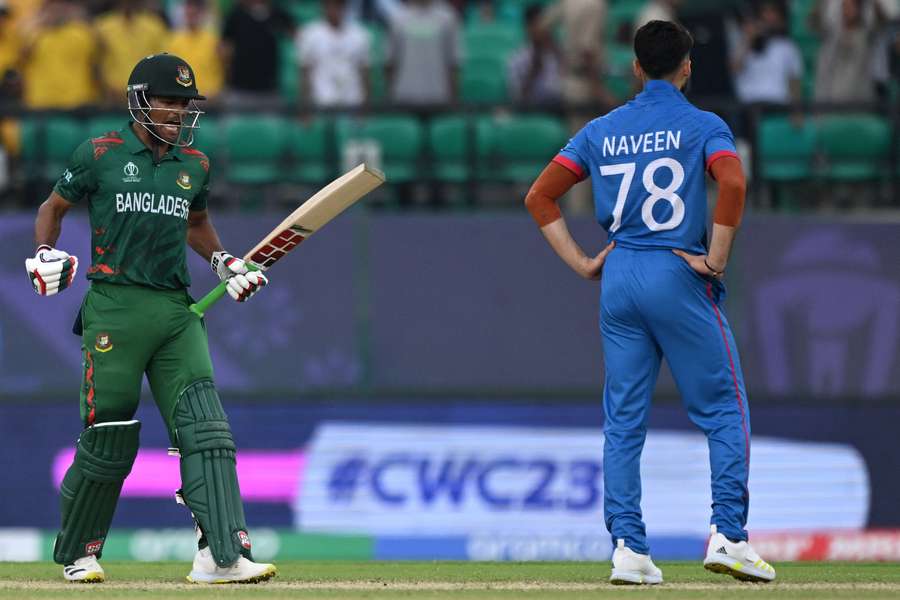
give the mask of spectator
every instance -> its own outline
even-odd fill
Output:
[[[547,105],[559,103],[561,96],[560,63],[557,51],[552,37],[546,29],[541,27],[542,7],[538,5],[530,5],[525,12],[525,26],[528,37],[528,44],[512,55],[509,61],[507,78],[511,98],[518,102],[537,105]]]
[[[271,105],[278,102],[279,80],[281,69],[280,43],[283,38],[291,34],[292,26],[290,17],[269,0],[239,0],[226,19],[223,34],[223,53],[225,57],[228,89],[227,102],[234,106]]]
[[[588,104],[599,102],[608,107],[615,104],[615,100],[608,92],[602,82],[602,74],[605,44],[605,26],[607,11],[607,0],[558,0],[547,8],[543,16],[542,25],[547,31],[552,31],[559,24],[561,31],[562,67],[563,71],[562,86],[564,100],[570,105],[584,107]],[[597,111],[594,107],[587,112],[575,129],[580,129],[588,118],[592,118]]]
[[[635,32],[641,27],[652,20],[669,21],[673,22],[677,21],[677,10],[682,0],[649,0],[639,13],[633,24],[633,29]]]
[[[738,99],[744,103],[768,103],[784,105],[799,102],[801,95],[801,79],[803,71],[802,56],[796,44],[787,36],[783,9],[778,2],[767,0],[760,4],[755,14],[744,22],[742,38],[732,54],[732,67]]]
[[[192,66],[196,74],[198,87],[208,99],[213,100],[221,91],[223,86],[224,72],[219,52],[221,41],[217,32],[212,26],[207,4],[207,0],[185,0],[183,10],[184,26],[173,33],[168,45],[168,52],[182,58]]]
[[[401,104],[414,105],[445,104],[453,102],[457,96],[458,67],[461,61],[460,28],[456,13],[442,0],[410,0],[407,4],[399,7],[392,13],[387,53],[386,76],[392,100]]]
[[[14,21],[13,16],[6,0],[0,0],[0,81],[5,80],[7,73],[15,70],[19,56],[21,41],[18,30]]]
[[[546,9],[542,19],[542,27],[551,34],[556,27],[560,27],[561,51],[562,98],[565,104],[569,107],[566,119],[569,131],[574,135],[591,119],[615,105],[617,101],[607,90],[602,80],[605,43],[605,27],[607,12],[607,0],[557,0]],[[566,211],[575,214],[590,214],[593,210],[593,200],[589,183],[583,182],[574,187],[566,200]]]
[[[815,100],[821,102],[868,102],[875,100],[875,82],[873,69],[875,60],[874,51],[877,38],[878,17],[876,4],[859,0],[827,0],[816,6],[813,17],[815,28],[821,33],[822,41],[816,62]]]
[[[32,22],[25,28],[21,60],[23,76],[23,99],[26,106],[37,109],[68,109],[96,102],[98,98],[96,73],[97,45],[93,29],[86,23],[83,9],[74,0],[47,0]]]
[[[308,103],[321,107],[344,106],[358,106],[364,103],[368,95],[369,83],[368,75],[370,44],[368,31],[345,17],[345,0],[322,0],[324,19],[309,23],[297,36],[297,54],[301,72],[302,89]]]
[[[100,76],[105,98],[108,102],[120,104],[126,93],[127,81],[133,67],[141,58],[164,51],[168,32],[166,25],[157,14],[143,9],[141,3],[133,0],[118,0],[113,10],[96,18],[95,25],[100,46]]]

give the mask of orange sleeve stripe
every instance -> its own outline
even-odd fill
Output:
[[[728,157],[732,157],[740,161],[740,158],[736,152],[728,150],[723,150],[714,153],[709,156],[706,162],[706,170],[711,171],[713,163],[722,158]]]
[[[712,174],[719,183],[718,196],[713,217],[714,223],[732,227],[738,227],[742,219],[745,201],[746,181],[740,161],[735,157],[722,156],[727,160],[718,160],[711,168]]]
[[[530,214],[539,227],[543,227],[557,220],[562,217],[557,201],[562,196],[578,182],[578,177],[574,171],[554,160],[547,166],[534,183],[526,196],[525,203]]]
[[[583,168],[574,161],[560,154],[558,154],[552,161],[564,167],[576,175],[579,181],[584,180],[587,176]]]

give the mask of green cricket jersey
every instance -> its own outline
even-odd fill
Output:
[[[67,168],[53,190],[71,203],[87,198],[92,235],[92,263],[86,274],[89,279],[114,283],[139,285],[162,289],[180,289],[191,285],[186,263],[186,236],[189,211],[206,209],[209,186],[209,161],[203,153],[191,148],[171,148],[156,165],[151,151],[136,137],[129,122],[124,128],[84,142],[74,152]]]

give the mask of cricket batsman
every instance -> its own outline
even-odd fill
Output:
[[[91,283],[73,328],[82,339],[83,377],[79,402],[84,429],[77,440],[75,458],[61,485],[62,526],[55,543],[54,558],[68,581],[99,582],[105,578],[100,559],[124,480],[130,472],[138,450],[140,422],[134,419],[145,373],[176,453],[180,456],[182,487],[175,496],[192,511],[199,537],[198,549],[188,580],[195,583],[259,582],[275,576],[275,566],[253,562],[236,473],[235,443],[216,390],[204,324],[190,309],[185,243],[209,262],[235,301],[244,302],[266,284],[268,279],[225,251],[207,214],[210,160],[190,145],[201,113],[194,72],[184,60],[166,53],[143,58],[133,69],[126,89],[131,120],[119,130],[83,142],[74,152],[69,165],[40,209],[35,223],[36,253],[25,265],[36,293],[48,296],[62,291],[73,282],[79,260],[56,247],[63,218],[75,202],[87,202],[92,238],[92,260],[86,274]]]
[[[654,20],[636,31],[634,73],[643,83],[643,91],[627,104],[585,125],[543,171],[527,195],[526,204],[550,245],[564,262],[586,279],[601,279],[600,322],[606,372],[604,395],[604,517],[615,546],[611,582],[618,584],[659,584],[663,574],[651,561],[641,510],[640,458],[646,434],[649,409],[662,358],[666,357],[691,420],[708,436],[712,494],[711,534],[704,565],[709,570],[746,580],[767,582],[775,579],[775,570],[752,550],[745,527],[749,508],[748,478],[750,451],[749,409],[736,345],[722,306],[725,292],[722,280],[743,210],[746,183],[730,129],[718,116],[695,108],[681,92],[691,75],[692,36],[681,25]],[[570,234],[556,201],[576,183],[590,175],[597,219],[608,232],[610,243],[594,258],[586,255]],[[711,238],[707,240],[706,170],[719,182]]]

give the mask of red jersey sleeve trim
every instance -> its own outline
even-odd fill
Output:
[[[708,157],[706,163],[706,167],[707,171],[710,169],[713,163],[721,158],[728,157],[732,157],[740,160],[739,156],[736,152],[729,150],[723,150],[714,153]]]
[[[579,178],[579,181],[584,180],[587,176],[583,168],[574,161],[560,154],[559,154],[554,157],[553,162],[559,164],[573,173]]]

